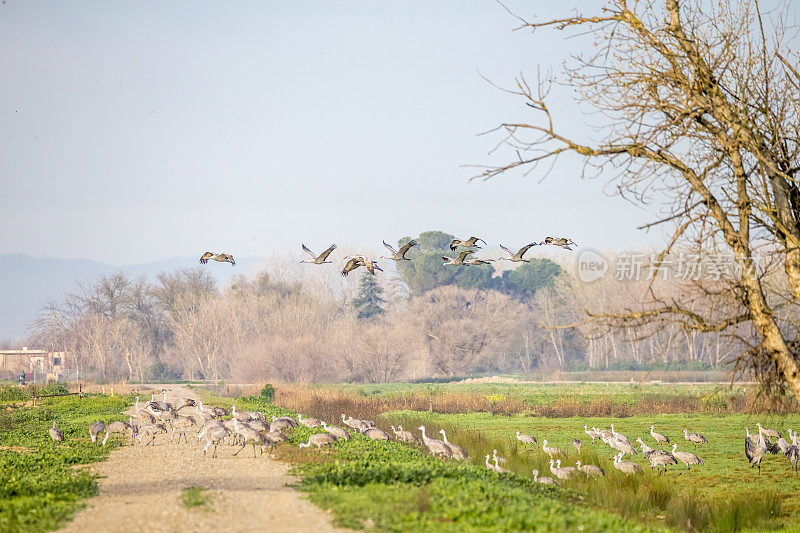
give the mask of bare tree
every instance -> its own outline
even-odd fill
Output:
[[[779,257],[794,305],[800,298],[800,189],[795,179],[800,168],[800,78],[797,57],[787,46],[795,31],[786,24],[785,10],[762,15],[756,0],[713,3],[696,0],[645,0],[634,2],[611,0],[593,16],[576,15],[537,23],[520,20],[525,29],[575,29],[597,44],[596,53],[578,57],[565,69],[566,81],[577,89],[580,99],[606,117],[599,142],[573,137],[559,128],[547,104],[548,79],[532,87],[520,76],[515,90],[538,115],[534,122],[503,123],[507,143],[521,155],[511,164],[488,169],[481,175],[487,178],[517,167],[528,168],[570,152],[584,157],[588,169],[615,171],[618,192],[640,203],[661,202],[666,211],[657,223],[674,224],[674,234],[663,253],[682,243],[704,253],[728,253],[738,268],[725,292],[708,296],[730,303],[711,316],[678,299],[658,300],[641,309],[599,314],[604,319],[626,321],[680,320],[684,326],[702,332],[725,332],[740,324],[750,324],[758,340],[742,360],[768,382],[785,381],[796,398],[800,398],[800,374],[794,340],[795,332],[779,319],[780,295],[772,294],[756,264],[759,253]]]

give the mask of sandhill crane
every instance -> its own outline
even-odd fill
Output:
[[[382,270],[375,261],[359,255],[351,257],[341,272],[341,276],[347,276],[352,271],[362,266],[366,267],[370,274],[374,276],[376,270],[381,271]]]
[[[320,449],[324,446],[328,446],[332,444],[337,441],[336,437],[331,434],[327,433],[318,433],[310,436],[307,443],[301,443],[298,448],[305,448],[309,447],[313,445]]]
[[[323,424],[321,420],[314,418],[303,418],[302,415],[298,414],[298,422],[303,425],[309,428],[312,428],[320,426]]]
[[[392,246],[384,241],[383,242],[384,245],[391,254],[390,256],[385,256],[379,257],[382,259],[390,259],[396,261],[411,260],[405,257],[405,255],[408,251],[412,247],[417,245],[417,241],[411,240],[400,248],[399,250],[395,250]]]
[[[234,431],[243,439],[243,446],[236,452],[232,455],[237,456],[245,447],[248,442],[252,444],[254,459],[256,456],[255,447],[256,443],[262,444],[265,440],[264,436],[260,432],[241,422],[237,419],[234,419]]]
[[[749,435],[749,431],[747,431],[747,435],[745,441],[745,454],[751,466],[757,466],[760,473],[761,462],[766,452],[766,444],[763,435],[759,431],[759,437],[755,439]]]
[[[552,245],[564,248],[571,251],[570,245],[577,246],[575,242],[568,238],[560,238],[552,237],[548,236],[540,245]]]
[[[272,419],[273,422],[278,421],[284,421],[288,423],[292,427],[296,427],[299,425],[296,419],[292,418],[293,417],[285,416],[277,417],[273,416]]]
[[[472,258],[464,261],[463,262],[464,265],[475,266],[492,264],[491,263],[495,260],[491,259],[486,259]]]
[[[560,479],[569,479],[577,474],[577,469],[574,467],[560,467],[560,459],[556,462],[554,467],[554,461],[551,457],[549,464],[551,473]]]
[[[516,433],[516,438],[524,444],[536,444],[537,442],[536,438],[531,435],[525,434],[521,434],[519,430],[517,430]]]
[[[448,446],[443,441],[426,436],[425,427],[426,426],[422,425],[417,428],[421,430],[423,442],[433,455],[437,456],[448,457],[452,457],[452,452]]]
[[[573,438],[572,445],[577,451],[579,453],[580,453],[581,447],[582,444],[580,440],[576,438]]]
[[[290,438],[281,432],[279,431],[272,432],[268,431],[260,431],[261,435],[265,438],[265,445],[261,449],[261,454],[269,445],[270,449],[270,455],[277,444],[284,442],[289,442]]]
[[[684,433],[685,439],[693,443],[695,447],[699,444],[707,444],[708,440],[702,435],[698,433],[688,433],[688,429],[684,429]]]
[[[196,407],[196,401],[190,398],[181,398],[181,400],[179,404],[175,407],[175,411],[178,411],[186,407]]]
[[[139,424],[135,421],[134,420],[132,416],[129,416],[129,419],[128,423],[130,427],[131,431],[131,443],[133,446],[134,442],[134,438],[138,436],[139,430]]]
[[[650,425],[650,433],[654,440],[661,443],[665,443],[669,444],[670,442],[669,438],[666,436],[662,434],[658,433],[654,431],[654,426]]]
[[[370,428],[363,431],[363,435],[373,440],[382,440],[389,441],[390,437],[388,433],[378,428]]]
[[[248,426],[260,432],[264,431],[269,433],[270,428],[270,424],[269,424],[262,420],[258,419],[252,419],[246,423]]]
[[[596,465],[586,464],[588,465],[581,465],[581,461],[576,461],[576,468],[584,473],[588,476],[605,476],[604,469]]]
[[[473,253],[473,250],[466,250],[461,252],[460,252],[456,258],[451,258],[446,256],[442,256],[443,262],[442,266],[450,265],[457,266],[461,266],[465,264],[464,260],[465,260],[467,256]]]
[[[285,420],[277,419],[270,423],[270,427],[269,428],[271,432],[280,431],[294,427],[297,425],[296,421],[294,425],[289,422]]]
[[[690,470],[690,465],[700,465],[704,462],[697,456],[690,452],[676,451],[677,447],[677,443],[674,443],[671,454],[677,459],[684,463],[687,466],[687,470]],[[760,471],[760,465],[759,468]]]
[[[548,446],[548,441],[543,439],[543,446],[542,448],[545,453],[550,456],[551,460],[555,456],[561,455],[566,456],[567,454],[562,450],[556,447]]]
[[[800,459],[800,448],[797,444],[793,444],[788,447],[784,455],[789,459],[795,472],[797,472],[797,467],[798,459]]]
[[[64,441],[64,436],[62,430],[56,428],[56,421],[54,420],[52,428],[49,429],[49,434],[53,441],[62,442]]]
[[[213,425],[201,433],[206,442],[203,450],[205,456],[209,447],[213,444],[214,446],[212,457],[217,457],[217,445],[221,442],[228,436],[228,430],[221,425]]]
[[[196,424],[194,419],[189,417],[177,416],[172,422],[172,432],[170,437],[170,441],[173,440],[175,431],[177,430],[179,434],[178,443],[180,443],[181,436],[183,436],[185,442],[188,442],[186,434],[186,430],[191,427],[194,427]]]
[[[641,466],[636,463],[630,461],[626,461],[622,460],[623,454],[621,453],[614,457],[614,467],[619,470],[627,474],[639,474],[643,473]]]
[[[539,473],[537,469],[534,469],[532,472],[534,482],[544,484],[549,484],[553,485],[558,486],[558,484],[553,478],[547,477],[539,477]]]
[[[614,433],[610,430],[606,429],[598,430],[599,429],[593,427],[592,430],[593,428],[596,432],[597,430],[600,435],[600,437],[603,442],[607,442],[607,440],[613,437]]]
[[[672,465],[677,465],[676,457],[671,453],[664,450],[653,450],[650,454],[646,456],[651,465],[651,469],[655,467],[658,471],[659,467],[663,467],[665,473],[667,470],[667,466]],[[673,450],[677,447],[677,443],[673,445]]]
[[[655,451],[657,451],[655,449],[650,447],[645,443],[643,442],[641,438],[636,438],[636,442],[640,443],[643,455],[647,458]]]
[[[759,423],[755,423],[760,429],[761,433],[766,437],[772,439],[780,439],[782,436],[780,432],[776,430],[772,429],[764,428]]]
[[[521,248],[515,253],[505,247],[501,244],[499,245],[501,249],[512,257],[503,257],[498,259],[498,261],[503,260],[507,260],[513,262],[531,262],[523,258],[526,252],[532,247],[537,245],[537,243],[531,243],[526,245]]]
[[[506,473],[509,471],[504,468],[499,466],[497,458],[494,459],[494,464],[489,463],[489,457],[488,453],[485,457],[485,464],[487,468],[494,471],[498,473]]]
[[[391,427],[395,435],[396,440],[404,442],[417,444],[421,444],[421,440],[412,433],[408,431],[403,430],[402,426],[399,426],[399,430],[394,428],[396,427],[392,426]]]
[[[147,423],[138,428],[138,436],[140,444],[144,441],[145,436],[149,436],[150,438],[145,445],[155,445],[155,434],[159,433],[160,429],[156,424]]]
[[[350,434],[344,429],[340,427],[336,426],[328,426],[323,420],[322,426],[325,431],[333,435],[338,439],[347,440],[351,440]]]
[[[242,411],[237,412],[235,404],[232,407],[231,415],[233,419],[236,419],[242,422],[249,422],[252,418],[251,414],[247,412],[240,412]]]
[[[456,239],[452,240],[449,246],[451,251],[455,251],[459,246],[473,248],[481,248],[477,246],[477,242],[482,242],[485,246],[486,242],[479,238],[473,236],[466,240],[462,240]]]
[[[102,442],[102,446],[106,445],[107,441],[111,434],[120,434],[130,429],[130,425],[128,423],[121,421],[116,421],[109,424],[106,428],[106,433],[104,438]]]
[[[332,244],[328,249],[323,252],[318,256],[316,255],[309,249],[303,244],[301,244],[303,251],[310,256],[311,259],[309,260],[304,259],[299,262],[303,263],[320,264],[329,263],[333,263],[331,261],[327,261],[328,256],[337,248],[336,244]]]
[[[198,407],[200,411],[208,413],[216,417],[221,417],[228,416],[230,413],[225,409],[221,407],[205,406],[202,401],[200,401]]]
[[[619,432],[616,432],[614,428],[614,424],[610,424],[612,435],[617,439],[627,443],[627,444],[631,444],[631,441],[623,434]]]
[[[105,431],[106,427],[105,423],[102,421],[97,421],[90,424],[89,429],[89,433],[93,444],[97,442],[97,437],[100,432]]]
[[[228,262],[234,265],[236,264],[234,259],[232,255],[225,253],[221,253],[217,254],[213,252],[205,252],[200,259],[200,264],[206,264],[209,260],[213,260],[219,262]]]
[[[497,462],[501,464],[505,464],[506,463],[506,459],[498,456],[497,454],[497,450],[493,448],[492,453],[492,459]]]
[[[469,458],[468,453],[464,449],[464,448],[456,444],[452,443],[447,440],[446,434],[444,428],[439,431],[443,436],[443,440],[446,445],[450,448],[452,458],[458,461],[465,460]]]
[[[624,454],[628,454],[635,455],[637,454],[636,450],[627,438],[620,438],[619,435],[615,435],[607,440],[607,444],[614,449]]]
[[[586,434],[592,438],[592,443],[594,443],[596,439],[602,439],[602,436],[594,427],[590,429],[585,424],[584,426],[584,430]]]

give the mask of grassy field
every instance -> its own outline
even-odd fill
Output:
[[[90,396],[79,399],[75,396],[61,398],[43,399],[38,407],[24,406],[24,392],[0,389],[0,497],[0,532],[35,532],[52,530],[72,516],[86,498],[96,493],[97,485],[94,476],[80,466],[103,460],[115,445],[115,439],[110,439],[107,447],[91,446],[87,426],[96,420],[110,421],[128,419],[120,413],[130,405],[130,398],[115,396]],[[47,432],[54,420],[64,433],[65,443],[55,443]]]
[[[529,477],[533,467],[549,476],[548,457],[538,448],[525,451],[515,437],[516,430],[544,439],[568,452],[565,464],[572,465],[579,458],[585,464],[598,464],[606,470],[606,479],[580,479],[563,483],[562,487],[575,496],[577,505],[608,511],[648,527],[722,531],[800,529],[800,502],[795,496],[800,488],[800,477],[793,472],[787,459],[780,455],[770,455],[764,460],[761,474],[750,468],[744,456],[744,427],[757,432],[756,421],[787,434],[787,428],[800,428],[800,414],[766,414],[752,390],[714,385],[626,385],[604,384],[563,385],[424,385],[390,384],[385,385],[314,387],[292,395],[291,408],[332,421],[342,412],[362,417],[376,417],[381,427],[401,424],[407,429],[416,429],[423,422],[431,435],[443,427],[451,440],[467,448],[475,466],[481,469],[485,455],[495,449],[508,460],[507,467],[520,477]],[[711,442],[696,452],[706,463],[687,472],[682,464],[661,476],[652,471],[640,452],[633,460],[643,466],[646,474],[630,479],[613,468],[610,448],[601,444],[593,445],[583,430],[584,424],[607,428],[612,424],[632,440],[640,437],[651,446],[656,445],[648,433],[651,424],[678,444],[681,451],[696,451],[682,436],[684,428],[704,434]],[[427,395],[433,409],[415,410],[402,409]],[[572,446],[574,436],[584,443],[580,456]],[[518,405],[518,409],[495,409],[501,405]],[[289,394],[279,388],[278,403]]]

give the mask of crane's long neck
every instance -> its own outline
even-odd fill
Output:
[[[443,441],[446,443],[448,443],[446,435],[445,430],[442,430],[440,431],[443,436]]]
[[[674,445],[673,443],[672,453],[674,454],[676,451],[677,447],[677,443],[675,443]]]
[[[495,469],[496,467],[499,471],[499,465],[498,458],[496,456],[494,457]]]
[[[426,435],[425,427],[421,425],[420,430],[421,428],[422,437],[423,441],[427,441],[428,439],[428,437]]]

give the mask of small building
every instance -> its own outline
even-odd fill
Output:
[[[42,375],[53,374],[58,375],[63,369],[65,352],[50,352],[46,350],[30,349],[26,346],[19,350],[0,350],[0,379],[15,379],[19,376],[21,372],[30,373],[36,373]]]

